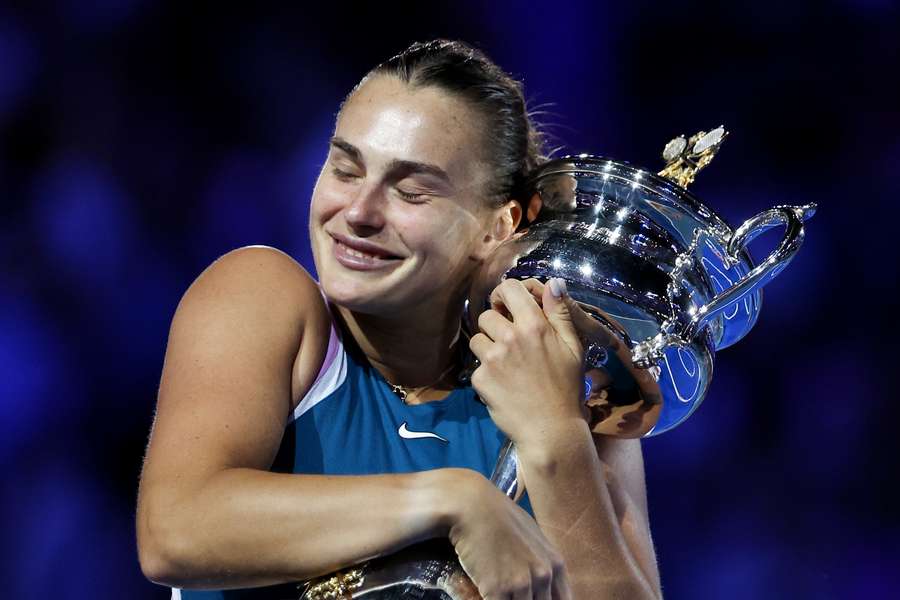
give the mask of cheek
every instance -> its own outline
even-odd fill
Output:
[[[426,257],[427,264],[431,267],[445,269],[449,266],[460,266],[469,254],[473,239],[473,233],[465,221],[457,215],[450,214],[424,213],[420,216],[407,214],[394,220],[398,233],[408,247],[415,248]]]
[[[329,183],[323,176],[320,176],[313,190],[310,208],[310,223],[314,226],[319,223],[325,222],[341,209],[342,203],[341,195],[334,188],[333,184]]]

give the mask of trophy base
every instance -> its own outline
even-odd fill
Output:
[[[482,600],[476,588],[463,570],[452,547],[447,540],[433,540],[408,547],[398,552],[308,583],[300,595],[301,600],[361,599],[370,600]]]

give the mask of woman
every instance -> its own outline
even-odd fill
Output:
[[[291,258],[271,248],[251,247],[231,252],[211,265],[186,292],[173,319],[159,394],[157,414],[141,480],[137,524],[141,565],[148,578],[181,589],[180,598],[267,597],[265,590],[205,593],[187,590],[253,588],[303,580],[431,538],[447,537],[484,598],[544,598],[657,597],[659,584],[648,526],[640,447],[636,440],[593,439],[581,412],[582,350],[572,319],[580,317],[560,282],[504,282],[492,295],[495,310],[486,311],[468,345],[481,362],[469,386],[459,386],[460,314],[467,287],[482,261],[516,229],[523,211],[515,199],[518,184],[540,159],[538,140],[526,112],[520,86],[480,53],[460,43],[440,41],[415,45],[369,73],[341,106],[326,161],[312,195],[309,235],[320,280],[319,285]],[[515,441],[535,520],[486,480],[504,435]]]

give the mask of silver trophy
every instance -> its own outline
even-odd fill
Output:
[[[755,215],[735,229],[685,189],[711,160],[728,134],[721,128],[671,140],[662,153],[667,165],[658,175],[627,163],[589,155],[566,157],[546,163],[533,175],[528,186],[529,212],[538,215],[528,228],[498,248],[473,284],[466,316],[471,328],[485,307],[491,291],[504,278],[547,280],[555,276],[565,279],[570,296],[597,322],[594,331],[584,332],[586,382],[585,415],[594,433],[623,437],[643,437],[668,431],[688,418],[702,402],[712,377],[715,351],[733,344],[746,335],[756,322],[761,306],[761,288],[783,270],[799,249],[804,236],[804,221],[814,214],[816,205],[778,206]],[[436,540],[300,586],[303,600],[331,598],[477,600],[481,597],[461,568],[448,542]],[[517,500],[524,491],[518,481],[515,447],[508,441],[502,449],[491,480],[508,496]],[[745,246],[757,236],[776,226],[784,227],[781,243],[763,260],[756,265]]]

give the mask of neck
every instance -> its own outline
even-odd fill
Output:
[[[438,390],[452,389],[451,376],[441,377],[457,358],[458,344],[466,342],[459,332],[462,314],[462,300],[448,302],[445,309],[434,312],[421,309],[404,312],[402,316],[385,316],[360,313],[338,306],[338,311],[357,344],[372,366],[377,369],[388,382],[410,388],[428,386]]]

